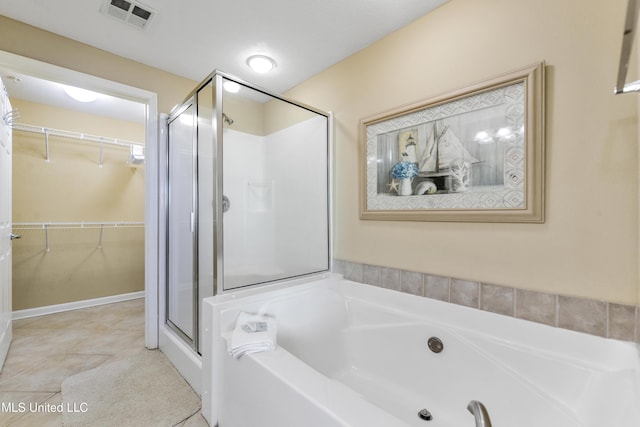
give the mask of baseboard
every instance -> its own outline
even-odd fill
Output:
[[[104,297],[61,304],[39,307],[21,310],[12,311],[12,319],[16,320],[56,313],[95,306],[119,302],[140,298],[142,298],[146,295],[144,291],[140,291],[130,293]]]
[[[189,347],[167,326],[163,325],[159,331],[159,348],[185,380],[186,380],[198,396],[201,396],[202,390],[202,362],[201,358],[194,350]]]
[[[10,324],[0,334],[0,372],[4,366],[4,364],[12,339],[13,334]]]

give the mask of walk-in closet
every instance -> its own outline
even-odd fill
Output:
[[[62,310],[81,305],[144,296],[144,173],[145,109],[143,104],[132,105],[140,112],[124,117],[100,115],[79,103],[77,108],[64,108],[44,102],[11,97],[12,85],[21,82],[7,82],[11,105],[20,114],[13,121],[13,232],[22,236],[13,242],[13,269],[12,302],[14,318]]]

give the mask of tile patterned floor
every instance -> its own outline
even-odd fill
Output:
[[[128,357],[144,349],[144,299],[128,301],[13,321],[13,340],[5,364],[0,373],[0,426],[23,427],[58,427],[63,425],[61,413],[49,412],[31,412],[28,408],[29,404],[57,405],[61,403],[61,384],[68,376]],[[207,423],[199,412],[174,427],[207,427]],[[20,402],[27,406],[26,410],[20,411]]]

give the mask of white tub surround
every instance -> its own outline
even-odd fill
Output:
[[[203,413],[211,425],[222,427],[377,426],[406,426],[457,427],[474,425],[474,418],[465,408],[472,399],[485,404],[494,426],[545,427],[593,427],[606,425],[628,427],[640,425],[640,354],[637,344],[606,339],[348,281],[334,276],[297,286],[223,295],[206,299],[204,305],[206,339],[203,351]],[[224,334],[233,330],[237,315],[243,311],[271,316],[278,321],[278,346],[276,351],[246,355],[237,360],[228,355]],[[444,347],[441,353],[433,353],[426,344],[430,337],[439,337]],[[424,407],[432,413],[433,421],[420,420],[417,413]]]

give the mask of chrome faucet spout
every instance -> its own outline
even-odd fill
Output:
[[[476,423],[476,427],[492,427],[492,426],[488,412],[485,406],[480,402],[476,400],[473,400],[468,403],[467,408],[470,413],[474,415]]]

